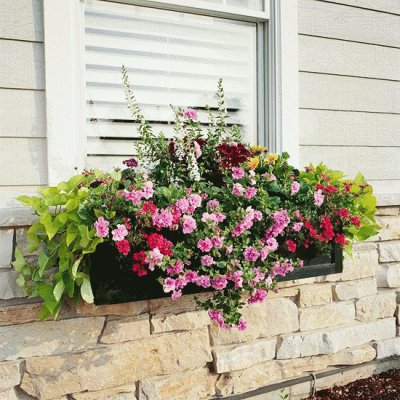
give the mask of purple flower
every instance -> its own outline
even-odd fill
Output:
[[[102,238],[107,237],[107,236],[109,232],[109,222],[104,219],[103,217],[99,217],[97,221],[95,222],[94,223],[94,228],[95,226],[97,236],[102,237]]]
[[[267,295],[266,291],[262,289],[257,289],[254,295],[250,296],[247,301],[249,305],[250,304],[253,304],[259,302],[261,303],[262,302],[266,299]]]
[[[132,158],[130,159],[126,160],[125,159],[122,163],[128,167],[130,168],[135,167],[139,166],[138,165],[138,163],[136,159]]]
[[[247,329],[247,322],[243,319],[241,318],[238,323],[237,328],[239,331],[243,331]]]
[[[300,190],[300,186],[299,182],[295,181],[293,181],[291,187],[291,194],[292,196],[296,194]]]
[[[128,234],[128,231],[125,225],[123,224],[117,224],[117,228],[111,231],[113,237],[111,238],[115,241],[120,241],[124,239]]]
[[[220,249],[222,247],[223,243],[223,238],[216,236],[214,237],[211,238],[211,239],[214,247]]]
[[[182,230],[184,234],[189,234],[193,232],[197,227],[197,225],[195,219],[192,217],[187,215],[183,217],[183,219],[184,221],[182,225]]]
[[[196,120],[198,117],[197,113],[194,109],[190,108],[187,108],[183,113],[183,117],[187,119]]]

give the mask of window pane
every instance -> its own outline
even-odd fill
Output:
[[[198,0],[195,2],[201,5],[202,3],[207,4],[208,8],[212,5],[241,8],[255,10],[259,11],[263,11],[263,0]]]
[[[230,118],[228,122],[239,124],[248,141],[256,142],[256,28],[255,24],[115,3],[96,1],[86,3],[85,18],[85,45],[87,116],[87,167],[107,168],[120,165],[121,161],[133,153],[133,141],[137,136],[136,127],[127,109],[121,82],[121,66],[126,65],[137,98],[147,119],[152,122],[155,131],[162,131],[168,136],[173,134],[173,116],[169,105],[188,106],[198,109],[201,120],[206,124],[207,114],[201,107],[205,106],[216,107],[217,101],[215,94],[218,78],[223,78]]]

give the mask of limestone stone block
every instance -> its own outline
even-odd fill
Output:
[[[224,330],[213,324],[210,327],[210,334],[213,345],[229,344],[250,341],[259,338],[266,338],[275,336],[286,333],[298,331],[299,327],[298,316],[298,309],[294,302],[286,298],[277,298],[275,299],[267,299],[264,303],[248,306],[243,309],[243,317],[248,322],[248,326],[245,331],[231,330]]]
[[[390,291],[381,291],[376,295],[364,297],[356,302],[356,319],[363,321],[371,321],[376,319],[383,318],[391,317],[395,314],[396,306],[396,299],[397,297],[395,293]]]
[[[26,297],[26,295],[18,285],[17,286],[16,280],[18,277],[18,273],[13,269],[0,269],[0,299],[9,299],[13,298]]]
[[[286,335],[280,338],[278,342],[277,359],[286,359],[316,355],[321,354],[332,354],[344,349],[359,346],[375,340],[381,340],[396,337],[396,324],[395,318],[387,318],[367,323],[355,322],[345,326],[309,332],[303,332],[292,335]]]
[[[148,337],[150,336],[150,328],[149,315],[148,314],[137,317],[132,317],[116,320],[111,320],[107,322],[104,330],[101,336],[100,341],[102,343],[108,344],[117,343],[121,343],[126,341],[135,340]]]
[[[379,216],[395,216],[399,214],[399,207],[379,207],[378,209],[377,207],[376,215]]]
[[[20,361],[11,361],[9,362],[0,362],[0,391],[11,388],[20,384],[21,378]]]
[[[14,230],[12,229],[0,229],[0,268],[7,268],[11,266],[13,247],[13,242]]]
[[[39,312],[42,305],[41,303],[24,303],[26,304],[10,305],[4,305],[0,306],[0,325],[21,324],[35,321],[39,321]]]
[[[154,377],[143,379],[139,381],[138,400],[186,400],[190,399],[203,400],[209,399],[213,391],[209,377],[209,371],[205,368],[204,368],[161,377]]]
[[[82,318],[54,321],[35,322],[19,325],[0,326],[0,359],[5,360],[10,360],[21,358],[50,355],[59,354],[71,351],[76,351],[85,350],[96,345],[99,336],[104,324],[104,318],[98,317]]]
[[[137,387],[134,385],[126,385],[124,386],[120,386],[102,390],[90,392],[76,393],[72,395],[72,400],[136,400],[135,392]]]
[[[142,314],[148,312],[149,308],[147,299],[144,301],[130,302],[117,304],[113,304],[103,305],[97,306],[93,304],[89,304],[85,302],[81,302],[75,306],[77,315],[98,316],[114,315],[117,316],[134,316]]]
[[[86,391],[97,391],[107,389],[115,386],[132,385],[138,380],[153,376],[172,374],[202,367],[212,360],[207,328],[200,329],[202,330],[155,335],[148,338],[122,343],[114,346],[100,347],[79,354],[67,354],[49,357],[40,357],[30,358],[26,360],[25,372],[22,379],[21,388],[29,394],[38,397],[42,400],[47,400],[70,393],[76,393]]]
[[[307,331],[340,325],[348,323],[355,319],[355,308],[353,303],[345,303],[337,302],[317,307],[299,309],[299,315],[300,331]]]
[[[299,292],[299,303],[298,303],[300,307],[305,307],[316,306],[326,304],[332,302],[332,289],[330,284],[324,284],[320,285],[318,284],[309,285],[300,287]]]
[[[373,279],[368,279],[356,281],[343,282],[335,284],[333,287],[333,291],[335,300],[339,300],[344,301],[354,299],[359,299],[366,296],[373,295],[377,293],[377,283],[375,278],[371,278]]]
[[[397,240],[400,239],[400,216],[381,216],[377,218],[377,222],[382,228],[376,236],[377,241]]]
[[[380,359],[389,357],[394,356],[399,356],[400,354],[400,337],[395,337],[397,338],[393,338],[385,340],[378,341],[376,342],[376,346],[377,358]]]
[[[389,242],[382,242],[378,244],[379,254],[379,262],[383,263],[386,262],[396,262],[400,261],[400,241],[393,241]]]
[[[370,344],[350,349],[346,349],[337,353],[331,355],[329,365],[333,366],[346,365],[356,365],[368,362],[376,358],[376,349]]]
[[[400,287],[400,263],[394,263],[392,264],[379,264],[376,268],[376,276],[378,287],[384,287],[395,288]]]
[[[397,319],[397,325],[400,326],[400,306],[398,303],[396,307],[395,315]]]
[[[177,314],[185,312],[195,311],[201,309],[196,303],[194,299],[194,295],[184,295],[176,300],[172,301],[170,297],[157,299],[153,299],[149,300],[149,311],[152,315],[163,314]],[[201,293],[196,296],[201,300],[205,300],[213,296],[211,293]]]
[[[373,277],[375,273],[375,266],[378,265],[378,254],[376,244],[366,242],[354,247],[352,257],[345,255],[343,262],[343,271],[341,275],[341,280],[343,281],[356,280],[364,278]]]
[[[212,350],[214,365],[215,372],[220,373],[233,371],[247,368],[272,359],[275,357],[276,347],[276,338],[271,339],[265,339],[238,345],[224,346],[218,347]]]
[[[282,373],[280,367],[276,361],[270,361],[242,370],[221,374],[216,383],[216,394],[219,396],[227,396],[234,394],[246,392],[264,386],[274,383],[282,379]]]
[[[156,333],[172,331],[193,330],[209,325],[211,322],[207,312],[204,310],[200,310],[202,311],[187,312],[179,314],[166,314],[156,315],[151,318],[151,325],[152,333]]]

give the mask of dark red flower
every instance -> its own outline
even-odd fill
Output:
[[[130,168],[135,167],[139,166],[138,165],[138,163],[136,159],[132,158],[131,159],[125,160],[124,159],[123,164]]]
[[[350,217],[350,220],[352,223],[353,224],[357,227],[359,228],[361,226],[361,222],[358,216],[354,216]]]
[[[337,233],[335,237],[335,242],[339,244],[344,246],[345,245],[348,243],[345,239],[345,235],[341,233]]]
[[[341,208],[340,210],[336,212],[337,215],[344,218],[348,219],[350,214],[348,210],[344,208]]]
[[[221,158],[221,168],[230,168],[235,167],[244,162],[253,155],[243,144],[231,143],[221,143],[217,148]]]
[[[141,211],[144,213],[147,213],[153,215],[156,213],[157,209],[157,207],[153,202],[149,201],[148,202],[144,202],[142,205]]]
[[[325,241],[327,242],[333,239],[335,235],[335,232],[334,232],[332,223],[329,217],[325,216],[322,216],[321,218],[321,222],[320,227],[321,225],[323,235],[324,235],[326,240]]]
[[[147,238],[147,242],[151,250],[158,248],[161,253],[162,254],[166,256],[170,256],[174,253],[169,249],[173,246],[173,243],[168,240],[163,236],[159,234],[155,233],[151,233]]]

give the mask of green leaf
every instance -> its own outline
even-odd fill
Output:
[[[80,245],[83,248],[85,248],[88,244],[90,240],[89,235],[89,231],[87,226],[85,225],[78,225],[78,229],[81,236]]]
[[[51,314],[52,314],[53,316],[57,309],[58,303],[54,296],[52,286],[48,284],[41,284],[39,288],[39,296],[43,299],[44,303],[44,304]]]
[[[77,277],[78,268],[82,259],[82,257],[81,257],[77,259],[74,263],[71,270],[72,277],[75,278]]]
[[[25,267],[26,263],[23,255],[19,248],[16,248],[15,251],[15,261],[12,262],[12,264],[14,268],[17,272],[22,272],[22,269]]]
[[[17,285],[21,287],[23,287],[25,284],[25,279],[23,275],[24,274],[20,274],[16,280]]]
[[[77,209],[78,208],[80,203],[78,199],[74,198],[70,199],[69,199],[66,204],[66,208],[67,212],[70,212]]]
[[[45,270],[47,266],[50,259],[45,253],[46,252],[42,251],[39,253],[38,262],[38,268],[39,266],[38,272],[40,277],[42,277]]]
[[[43,304],[39,312],[39,318],[42,320],[44,320],[50,316],[51,316],[51,313],[45,305]]]
[[[74,225],[70,224],[67,229],[66,240],[67,247],[68,245],[69,247],[71,243],[75,240],[79,233],[77,227]]]
[[[50,214],[45,214],[40,217],[40,221],[43,225],[45,228],[47,235],[50,241],[54,236],[55,236],[58,230],[58,226],[53,224],[53,222]]]
[[[53,293],[54,297],[58,303],[60,301],[65,289],[65,286],[63,280],[60,280],[56,285],[53,290]]]
[[[85,301],[88,303],[93,303],[94,299],[92,290],[91,285],[89,280],[85,279],[84,280],[81,286],[81,295],[84,301]]]
[[[24,195],[20,196],[19,195],[16,199],[24,205],[27,206],[32,206],[33,202],[33,201],[32,197]]]

